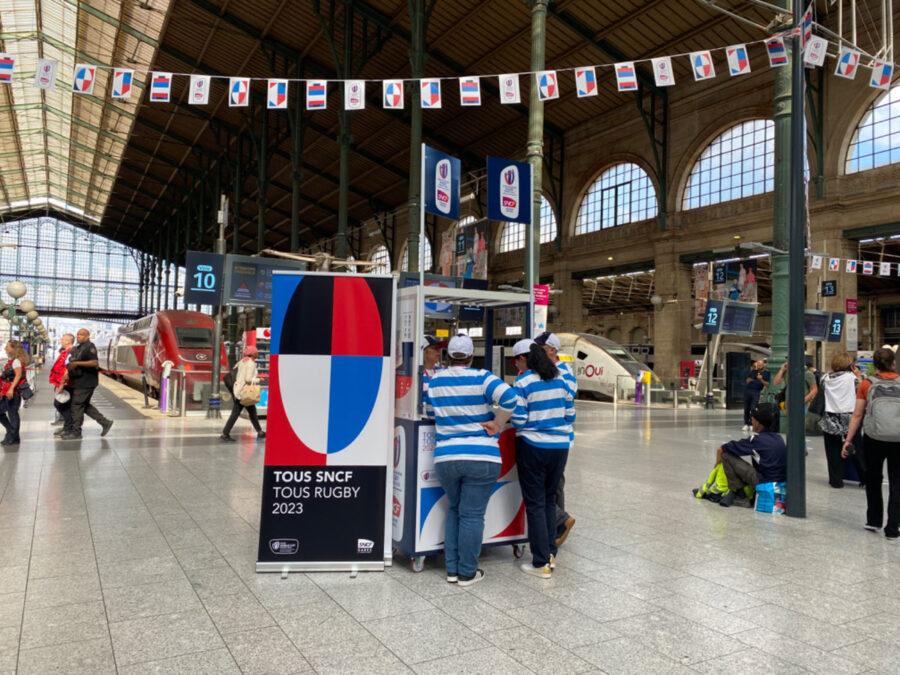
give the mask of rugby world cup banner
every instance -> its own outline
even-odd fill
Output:
[[[393,439],[393,333],[394,279],[387,276],[320,273],[274,273],[273,280],[268,416],[257,571],[383,570],[386,551],[386,526],[387,466]]]
[[[423,187],[423,202],[424,212],[448,218],[455,221],[459,221],[460,201],[460,177],[461,165],[460,160],[428,146],[424,146]]]
[[[532,217],[532,204],[531,193],[532,189],[530,164],[487,156],[488,203],[488,219],[493,220],[530,224]]]

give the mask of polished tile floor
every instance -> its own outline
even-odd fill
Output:
[[[508,547],[490,549],[484,557],[485,581],[466,590],[444,583],[439,559],[429,560],[425,572],[414,575],[400,556],[386,574],[293,574],[287,579],[254,573],[263,453],[245,420],[239,422],[239,443],[221,446],[215,437],[219,426],[202,419],[148,420],[100,391],[100,402],[118,423],[105,440],[90,420],[80,444],[51,441],[49,397],[45,388],[24,415],[22,447],[0,454],[0,673],[492,673],[828,673],[900,673],[900,546],[863,530],[864,493],[854,485],[838,491],[827,488],[821,439],[810,438],[808,518],[801,520],[699,502],[689,494],[709,470],[715,447],[740,427],[739,417],[721,412],[618,409],[595,403],[579,404],[578,435],[567,473],[569,510],[579,519],[550,582],[520,574]]]

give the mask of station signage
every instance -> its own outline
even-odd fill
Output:
[[[267,307],[272,304],[272,292],[273,276],[276,271],[300,271],[308,269],[307,263],[299,261],[228,254],[225,258],[224,269],[224,304],[232,306]]]
[[[532,217],[532,195],[531,164],[488,156],[487,160],[488,202],[488,218],[492,220],[530,224]]]
[[[461,164],[460,160],[423,144],[423,206],[424,212],[458,221],[460,210],[460,180]]]
[[[845,321],[845,313],[831,312],[829,327],[827,338],[827,342],[840,342],[842,338]]]
[[[707,334],[716,334],[720,333],[724,310],[724,301],[720,300],[708,299],[706,305],[702,327],[702,333]]]
[[[186,256],[185,273],[184,300],[186,304],[206,305],[219,306],[222,297],[223,255],[216,253],[193,251],[188,251]]]
[[[837,280],[827,280],[822,282],[822,289],[821,293],[822,297],[837,297]]]

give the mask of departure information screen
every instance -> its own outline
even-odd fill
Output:
[[[721,330],[722,333],[736,335],[751,336],[753,332],[757,310],[756,305],[746,303],[728,302],[725,307]]]

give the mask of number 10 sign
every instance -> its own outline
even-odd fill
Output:
[[[185,290],[184,299],[186,304],[210,305],[216,306],[220,303],[222,287],[223,255],[214,253],[189,251],[186,257]]]

